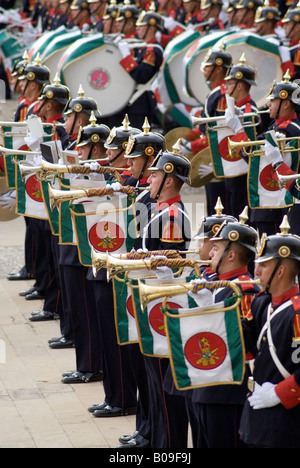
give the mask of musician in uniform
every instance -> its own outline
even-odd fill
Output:
[[[230,68],[232,61],[231,55],[220,46],[220,50],[209,50],[201,65],[201,70],[205,78],[207,83],[211,90],[206,98],[205,105],[200,118],[220,116],[224,114],[226,107],[226,97],[225,78]],[[214,207],[219,196],[226,205],[227,197],[225,186],[225,182],[221,179],[215,179],[215,181],[205,184],[207,214],[210,215],[214,212]],[[201,137],[190,142],[181,139],[183,146],[184,153],[190,151],[195,155],[200,151],[208,147],[208,140],[206,134],[206,125],[201,125],[193,131],[198,132]],[[206,166],[203,165],[199,167],[199,175],[203,177],[213,172],[212,165]]]
[[[279,49],[279,51],[282,63],[281,66],[284,75],[287,70],[291,71],[289,72],[293,81],[300,78],[300,67],[299,63],[300,51],[299,47],[300,33],[300,9],[298,5],[294,8],[289,8],[286,13],[282,21],[284,29],[285,35],[285,39],[282,40]]]
[[[55,340],[50,340],[49,346],[53,349],[59,349],[75,345],[76,370],[63,373],[62,382],[66,384],[94,382],[102,380],[102,352],[98,320],[95,311],[96,307],[94,302],[93,289],[91,282],[87,280],[88,267],[82,265],[79,259],[77,245],[59,244],[59,264],[62,282],[61,286],[64,300],[64,328],[62,336]],[[94,99],[84,97],[84,90],[80,87],[78,97],[69,100],[64,110],[66,125],[66,131],[78,137],[72,144],[72,149],[76,149],[78,141],[80,126],[85,127],[84,122],[88,123],[93,112],[97,119],[99,112]],[[69,178],[74,178],[71,174]]]
[[[257,9],[254,22],[255,26],[255,32],[261,36],[268,38],[272,37],[273,38],[277,38],[275,30],[277,24],[280,20],[280,16],[278,8],[271,6],[262,6]]]
[[[260,252],[257,259],[255,272],[260,281],[262,291],[254,299],[251,305],[251,319],[245,318],[242,323],[246,349],[254,357],[253,380],[249,386],[249,393],[244,408],[241,420],[240,431],[241,439],[251,447],[262,448],[300,448],[299,416],[300,408],[299,404],[300,396],[299,335],[300,308],[299,299],[299,287],[296,280],[300,264],[300,237],[289,234],[289,225],[285,216],[280,227],[281,232],[271,236],[267,236],[262,240]]]
[[[256,12],[259,7],[263,6],[263,0],[243,0],[235,5],[236,10],[235,21],[240,29],[249,29],[254,27],[255,23],[254,23]]]
[[[130,48],[128,42],[124,40],[118,42],[118,46],[122,56],[120,64],[123,68],[133,79],[137,83],[137,88],[126,107],[105,121],[110,128],[117,126],[125,114],[127,114],[132,125],[137,128],[142,128],[144,121],[146,115],[151,126],[159,127],[160,123],[157,117],[157,104],[154,94],[151,90],[151,81],[156,75],[162,63],[163,57],[163,49],[157,42],[155,35],[157,31],[163,30],[163,20],[161,16],[154,12],[150,11],[143,11],[139,17],[136,23],[138,38],[146,43],[137,48]]]
[[[151,251],[156,250],[173,249],[183,251],[188,248],[191,237],[189,218],[181,199],[180,193],[183,183],[189,183],[190,163],[187,159],[175,153],[164,151],[159,154],[150,168],[151,174],[149,179],[150,187],[150,196],[154,203],[148,203],[148,222],[143,231],[143,247]],[[150,447],[155,448],[186,448],[188,421],[184,398],[175,391],[172,379],[166,377],[169,366],[169,360],[165,358],[152,357],[144,356],[145,364],[148,377],[150,405],[150,424],[151,430]]]
[[[87,0],[73,0],[73,1],[70,8],[70,14],[71,18],[68,24],[68,28],[72,28],[76,25],[80,30],[88,29],[91,23],[90,12],[89,4],[88,4]]]
[[[88,29],[99,32],[102,31],[103,25],[102,21],[107,5],[107,0],[88,0],[91,16],[91,21],[90,28]]]
[[[28,241],[27,236],[33,243],[33,251],[29,248],[33,255],[35,278],[35,283],[30,289],[20,292],[20,295],[27,300],[37,300],[45,298],[45,293],[47,289],[49,280],[48,275],[49,271],[48,260],[44,252],[49,252],[50,247],[47,240],[47,236],[45,236],[45,221],[40,219],[32,218],[26,218],[25,250]],[[20,83],[20,87],[24,96],[23,105],[23,112],[26,108],[26,117],[24,114],[24,121],[31,115],[38,115],[39,102],[38,98],[41,90],[44,84],[48,84],[50,79],[50,73],[48,68],[41,64],[38,56],[35,61],[26,63],[22,69],[18,78]],[[35,147],[36,142],[33,142],[33,147]]]
[[[248,366],[245,371],[246,376],[242,384],[237,386],[231,385],[222,385],[205,387],[193,389],[192,399],[194,415],[193,419],[199,422],[195,437],[199,439],[195,448],[242,448],[246,444],[239,442],[238,430],[240,418],[246,398],[247,388]],[[218,280],[235,281],[249,281],[249,284],[239,284],[242,296],[241,317],[247,317],[250,313],[250,305],[253,298],[259,291],[258,287],[251,282],[253,278],[248,270],[248,264],[255,255],[256,251],[257,233],[253,228],[246,224],[247,217],[245,210],[240,216],[240,222],[231,222],[225,221],[214,236],[210,240],[212,247],[210,253],[213,271],[218,275]],[[214,296],[211,295],[211,304],[222,301],[233,294],[232,288],[226,287],[215,291]],[[203,293],[207,302],[207,290],[203,289],[196,294],[200,297],[196,301],[200,307]]]
[[[45,299],[43,309],[32,313],[29,321],[41,321],[52,320],[55,318],[61,318],[61,326],[63,329],[63,306],[61,282],[61,278],[59,269],[58,252],[58,236],[52,235],[49,223],[44,221],[45,227],[45,234],[49,239],[50,248],[47,252],[49,268],[48,285],[45,294]],[[61,85],[57,75],[52,83],[45,84],[42,89],[38,99],[40,104],[38,113],[43,117],[44,122],[55,125],[64,123],[64,118],[62,112],[70,98],[69,89],[65,86]],[[53,140],[57,140],[58,138],[54,128],[53,136]]]
[[[116,26],[118,30],[119,34],[121,34],[123,39],[138,39],[136,28],[136,22],[139,16],[139,10],[137,6],[125,1],[123,6],[121,6],[118,17],[116,19]]]
[[[257,113],[258,109],[250,94],[251,86],[256,86],[255,77],[255,72],[253,68],[247,64],[243,53],[238,63],[233,65],[225,79],[226,84],[225,89],[227,94],[235,99],[235,111],[246,115],[248,113]],[[236,177],[225,177],[225,185],[228,196],[228,214],[238,217],[244,207],[248,204],[247,181],[247,173]],[[226,125],[233,130],[233,135],[229,138],[234,141],[247,141],[248,137],[238,116],[235,112],[234,116],[230,109],[226,107],[225,114]]]

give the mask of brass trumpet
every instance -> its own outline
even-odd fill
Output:
[[[41,170],[39,175],[41,179],[48,179],[48,181],[50,176],[51,177],[56,175],[69,173],[74,174],[88,174],[93,173],[106,174],[110,174],[115,177],[117,181],[121,181],[121,177],[120,172],[124,171],[124,168],[115,168],[107,166],[101,166],[95,170],[91,170],[91,169],[82,165],[65,165],[53,164],[46,161],[42,159],[41,166]]]
[[[21,177],[23,180],[26,176],[36,174],[38,175],[41,169],[41,166],[33,166],[29,164],[19,162],[18,164]]]
[[[239,281],[218,281],[208,282],[197,284],[198,283],[171,284],[167,284],[163,286],[157,286],[146,284],[139,280],[138,281],[139,292],[140,300],[140,304],[143,311],[149,302],[159,299],[164,298],[168,299],[173,296],[187,294],[190,290],[190,292],[197,293],[201,289],[215,289],[230,286],[234,291],[237,297],[240,296],[240,290],[238,287],[239,284],[260,284],[259,280]]]
[[[172,258],[162,259],[153,257],[153,258],[136,259],[132,260],[116,258],[108,253],[106,255],[107,262],[105,267],[107,271],[107,275],[108,279],[113,277],[120,273],[121,273],[139,270],[154,270],[161,266],[166,266],[170,268],[176,268],[181,269],[185,267],[191,267],[195,269],[197,277],[201,275],[199,267],[199,261],[195,260],[188,259],[180,257],[178,258]],[[103,261],[99,264],[104,265]],[[96,271],[96,264],[95,269]]]
[[[0,146],[0,153],[2,153],[10,155],[41,155],[41,152],[36,152],[28,150],[29,151],[24,150],[20,150],[7,148]]]
[[[282,175],[278,174],[276,170],[278,180],[278,184],[280,188],[283,188],[286,183],[292,182],[296,180],[300,179],[300,174]]]
[[[224,116],[210,117],[202,117],[204,118],[199,117],[191,116],[192,127],[199,125],[207,124],[215,122],[224,122],[223,124],[212,127],[212,129],[229,128],[227,127],[225,119],[225,114]],[[249,113],[241,115],[237,115],[242,121],[244,128],[258,126],[260,122],[260,115],[261,113],[265,113],[264,111],[260,111],[256,113]],[[253,122],[251,121],[243,122],[244,117],[254,117],[258,118],[257,121]]]
[[[236,142],[229,139],[228,137],[228,146],[229,156],[239,149],[243,149],[246,156],[261,156],[265,154],[265,150],[262,148],[256,150],[246,151],[245,150],[246,147],[260,146],[260,147],[265,145],[265,140],[253,140]],[[283,153],[294,151],[298,151],[300,149],[288,146],[284,146],[286,142],[293,140],[300,140],[300,137],[287,137],[285,138],[281,138],[277,139],[280,151]]]

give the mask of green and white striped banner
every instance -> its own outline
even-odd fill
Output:
[[[3,147],[10,149],[23,150],[29,151],[24,139],[27,133],[27,125],[21,126],[11,126],[1,126],[1,131],[2,143]],[[16,162],[21,161],[25,159],[25,155],[20,155],[4,154],[4,163],[5,171],[6,183],[9,189],[16,189],[16,173],[15,169],[16,165]]]
[[[71,205],[71,210],[77,241],[79,257],[81,263],[86,266],[92,266],[92,262],[91,253],[93,248],[96,252],[121,253],[127,253],[132,249],[137,233],[137,228],[135,218],[135,208],[127,194],[115,192],[115,194],[101,197],[85,199]]]
[[[234,384],[241,384],[244,376],[245,362],[244,345],[240,321],[239,308],[235,306],[235,298],[231,297],[222,302],[213,305],[214,309],[195,308],[177,309],[166,308],[165,312],[167,339],[170,351],[170,363],[175,384],[178,389],[182,390],[213,385]]]

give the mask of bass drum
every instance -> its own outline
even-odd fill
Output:
[[[204,105],[207,96],[210,91],[201,69],[201,65],[205,58],[208,51],[214,48],[215,44],[223,38],[229,32],[221,31],[215,31],[199,39],[190,47],[183,58],[184,70],[184,92],[189,96],[195,98],[200,104]]]
[[[18,216],[15,212],[15,210],[11,211],[10,209],[4,208],[0,206],[0,222],[3,222],[12,220],[18,217]],[[6,181],[4,177],[0,177],[0,197],[6,192],[8,191],[7,184],[6,186]]]
[[[266,97],[274,81],[281,81],[282,77],[281,61],[278,49],[278,45],[252,32],[240,31],[226,36],[216,43],[217,48],[221,40],[226,50],[232,55],[233,63],[236,64],[239,60],[242,54],[245,53],[246,63],[254,68],[256,73],[256,86],[251,86],[251,96],[259,108],[263,107],[266,103]]]
[[[66,85],[69,89],[72,97],[77,96],[79,85],[81,84],[86,96],[94,99],[98,104],[99,110],[103,117],[115,114],[123,109],[127,104],[135,89],[136,84],[129,74],[125,72],[120,63],[122,56],[116,44],[106,41],[102,33],[98,33],[78,40],[69,47],[66,50],[58,64],[58,71],[62,84]]]
[[[28,56],[31,61],[35,59],[38,54],[38,53],[42,56],[43,53],[46,48],[51,41],[61,35],[66,34],[71,30],[67,30],[65,26],[60,26],[60,27],[53,31],[46,31],[35,41],[34,42],[31,47],[28,51]]]
[[[69,46],[82,37],[82,33],[79,29],[75,29],[70,32],[66,32],[62,34],[57,37],[52,38],[44,50],[41,55],[41,62],[49,68],[51,76],[53,77],[57,74],[58,64],[64,52]]]

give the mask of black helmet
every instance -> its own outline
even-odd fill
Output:
[[[38,99],[41,100],[45,99],[52,100],[56,101],[65,106],[68,102],[70,98],[70,94],[69,89],[65,86],[60,84],[60,80],[57,74],[52,84],[45,84],[42,89],[40,95]]]
[[[256,85],[255,78],[255,70],[250,66],[245,64],[246,60],[244,55],[243,53],[238,64],[233,65],[225,78],[225,80],[235,79],[233,80],[243,81],[249,84],[250,85]]]
[[[142,26],[144,25],[155,26],[158,30],[163,31],[164,29],[164,21],[162,16],[154,11],[153,12],[150,8],[148,11],[142,11],[139,16],[136,23],[136,26]]]
[[[123,125],[119,127],[113,127],[110,132],[104,145],[106,149],[121,149],[126,150],[128,140],[130,135],[137,135],[143,132],[139,129],[131,127],[128,118],[127,113],[123,121]]]
[[[266,99],[270,100],[278,98],[282,100],[287,100],[291,101],[295,104],[300,104],[300,87],[294,82],[290,81],[289,69],[284,76],[281,82],[275,83],[272,86]]]
[[[18,76],[22,74],[25,67],[29,62],[29,58],[27,52],[28,51],[25,51],[22,57],[22,59],[18,59],[14,62],[11,74],[11,76]]]
[[[279,11],[276,7],[266,6],[262,6],[257,9],[255,17],[255,23],[258,23],[266,21],[274,21],[275,23],[280,20],[280,16]]]
[[[227,240],[231,242],[235,242],[243,246],[254,253],[256,253],[256,247],[258,235],[255,229],[248,225],[243,221],[243,213],[240,216],[240,221],[236,222],[230,222],[229,220],[225,220],[217,233],[218,234],[211,239],[214,240]]]
[[[158,133],[154,132],[150,132],[150,127],[146,118],[143,127],[144,131],[136,135],[130,135],[128,141],[126,149],[125,154],[127,158],[132,158],[144,155],[149,157],[150,156],[156,157],[161,150],[164,151],[165,149],[165,140],[164,136]]]
[[[90,143],[95,144],[100,143],[98,142],[104,143],[108,137],[110,130],[108,126],[104,124],[97,124],[96,119],[93,112],[92,112],[90,120],[90,124],[84,127],[80,127],[77,140],[77,146],[79,147],[84,146]]]
[[[166,174],[170,174],[177,177],[184,182],[190,184],[189,178],[190,170],[191,165],[189,160],[183,156],[166,151],[160,151],[153,163],[148,169],[153,171],[158,170],[162,171]]]
[[[254,10],[261,6],[263,6],[263,1],[261,0],[241,0],[236,6],[235,8],[238,9],[246,8],[251,10],[254,9]]]
[[[202,221],[200,224],[194,237],[195,240],[199,239],[210,238],[214,237],[218,232],[221,226],[225,221],[232,222],[237,222],[238,220],[234,217],[230,215],[226,215],[222,213],[223,207],[219,197],[215,208],[216,213],[214,215],[203,217]]]
[[[107,5],[103,19],[107,19],[111,18],[115,19],[119,16],[119,12],[120,8],[115,1],[111,1],[110,5]]]
[[[223,1],[221,0],[201,0],[200,3],[200,9],[205,9],[209,8],[213,6],[219,5],[221,8],[223,5]]]
[[[203,68],[206,66],[216,65],[217,66],[221,66],[227,69],[229,69],[232,63],[232,57],[230,53],[223,50],[217,50],[209,49],[209,50],[201,64],[201,68]]]
[[[18,78],[19,80],[26,79],[29,81],[39,83],[43,85],[46,83],[49,83],[50,79],[50,70],[46,66],[41,64],[40,62],[40,58],[39,53],[37,57],[33,62],[28,62],[23,69],[22,75],[21,73]]]
[[[290,227],[287,221],[287,216],[285,215],[282,223],[280,227],[281,233],[269,236],[263,235],[261,241],[260,251],[256,260],[256,263],[267,261],[274,258],[281,259],[292,259],[300,261],[300,237],[296,235],[290,234],[288,232]]]
[[[89,5],[87,0],[73,0],[73,1],[70,7],[71,10],[89,10]]]
[[[87,114],[91,116],[92,111],[97,119],[101,117],[96,101],[93,99],[84,97],[84,92],[81,86],[81,84],[78,92],[78,96],[76,98],[70,99],[65,108],[64,111],[65,114],[69,114],[73,112],[77,113],[81,113],[82,112]]]
[[[139,16],[139,10],[137,6],[133,4],[126,4],[124,1],[124,6],[122,6],[118,13],[117,21],[120,21],[124,19],[128,19],[132,18],[137,19]]]
[[[286,13],[283,19],[282,18],[282,23],[291,22],[293,22],[298,23],[300,20],[300,8],[296,7],[297,8],[289,8]]]

